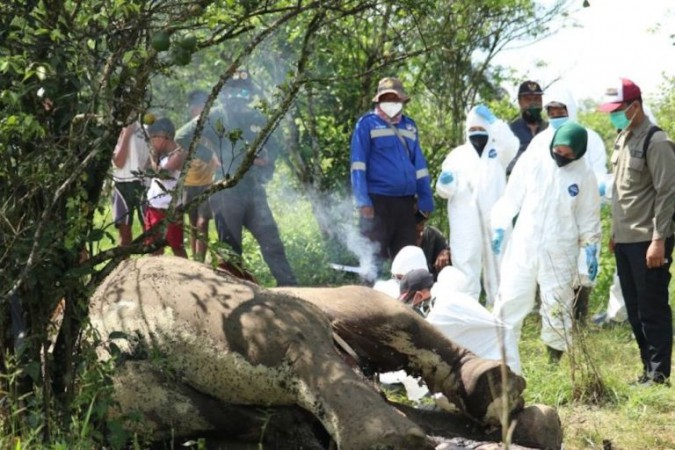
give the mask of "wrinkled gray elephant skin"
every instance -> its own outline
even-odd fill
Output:
[[[476,423],[497,424],[504,407],[504,397],[511,416],[523,409],[522,393],[526,382],[499,362],[480,359],[470,352],[453,344],[416,314],[396,301],[365,287],[266,289],[230,277],[203,264],[166,256],[127,260],[108,276],[95,293],[90,306],[91,321],[105,342],[110,337],[126,355],[150,362],[135,372],[122,369],[115,387],[120,414],[136,409],[150,411],[172,408],[174,433],[209,429],[210,424],[197,413],[185,392],[198,392],[226,405],[298,406],[312,414],[327,431],[340,449],[428,449],[429,442],[423,429],[393,407],[343,360],[333,344],[334,331],[366,362],[380,371],[404,369],[423,378],[432,392],[441,392]],[[159,438],[166,437],[166,421],[148,414],[141,423],[146,434]],[[167,386],[146,385],[141,381],[158,379],[149,370],[171,380],[176,396],[167,395]],[[100,358],[109,358],[108,352],[101,348]],[[134,385],[133,376],[142,380]]]

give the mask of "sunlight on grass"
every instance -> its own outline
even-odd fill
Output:
[[[605,388],[605,394],[598,405],[575,400],[574,392],[584,394],[584,384],[589,381],[577,372],[573,383],[569,356],[564,356],[560,364],[549,364],[544,344],[540,341],[540,319],[537,312],[526,317],[520,346],[522,365],[527,384],[524,394],[527,404],[542,403],[557,407],[563,424],[565,449],[602,449],[604,443],[611,442],[612,448],[624,450],[639,449],[675,449],[675,389],[666,387],[634,387],[629,385],[641,371],[638,349],[628,324],[620,324],[604,328],[589,324],[583,334],[590,357],[600,375]],[[307,199],[291,190],[280,188],[284,170],[276,175],[269,188],[269,199],[290,263],[302,285],[337,285],[358,282],[353,276],[333,271],[328,264],[335,258],[347,259],[354,256],[347,254],[331,254],[321,234],[310,203]],[[601,273],[591,297],[590,314],[605,310],[614,267],[613,256],[604,251],[600,261]],[[275,283],[263,259],[258,244],[248,232],[244,233],[244,255],[246,264],[263,286],[273,286]],[[108,235],[99,244],[103,250],[116,244],[117,233],[111,222],[108,200],[103,213],[97,216],[98,223],[106,225]],[[212,220],[209,237],[212,243],[218,240]],[[675,286],[670,285],[671,303],[675,297]],[[141,232],[137,221],[134,227],[134,236]],[[606,209],[603,213],[605,229],[608,217]],[[354,221],[354,217],[345,217],[344,221]],[[189,253],[188,237],[186,232],[186,247]]]

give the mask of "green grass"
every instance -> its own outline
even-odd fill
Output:
[[[532,314],[526,319],[520,346],[524,377],[528,380],[524,395],[527,404],[542,403],[557,407],[563,423],[565,449],[601,449],[605,440],[612,441],[613,448],[622,450],[639,449],[662,450],[675,448],[675,388],[659,387],[642,388],[629,386],[641,370],[638,350],[628,323],[609,328],[599,328],[591,324],[579,339],[585,339],[590,361],[597,370],[605,389],[601,398],[595,398],[584,365],[571,365],[569,356],[564,356],[559,366],[548,364],[544,346],[539,338],[540,322],[537,314]],[[355,282],[355,278],[330,270],[328,263],[340,258],[344,261],[349,255],[331,253],[321,238],[319,228],[313,216],[310,203],[301,196],[275,191],[277,184],[272,182],[269,199],[291,264],[302,285],[337,285]],[[590,315],[605,309],[614,268],[613,256],[603,249],[599,279],[591,297]],[[250,234],[246,233],[244,238],[245,262],[263,286],[273,286],[274,281],[263,259],[257,244]],[[603,212],[606,242],[608,222],[608,211]],[[217,236],[211,223],[210,241],[217,242]],[[673,302],[675,287],[671,284],[671,305]],[[102,246],[110,246],[114,242],[104,242]],[[352,216],[343,220],[354,220]],[[104,214],[100,219],[107,220]]]
[[[564,356],[559,366],[548,364],[543,344],[539,338],[540,322],[538,315],[532,314],[526,319],[520,345],[523,374],[527,381],[525,396],[527,403],[544,403],[558,408],[562,420],[565,449],[603,449],[603,441],[611,440],[612,448],[625,450],[634,449],[666,450],[675,448],[675,389],[663,386],[637,387],[629,385],[642,370],[638,348],[628,323],[601,328],[591,323],[576,339],[584,339],[590,361],[597,370],[605,388],[605,396],[598,402],[591,401],[591,396],[582,396],[575,397],[574,393],[590,391],[582,369],[571,366],[569,355]],[[601,259],[601,273],[592,295],[590,308],[591,314],[605,310],[615,265],[613,256],[605,250]],[[675,286],[671,282],[670,291],[671,309],[675,302]],[[608,216],[605,211],[603,223],[607,227]]]
[[[331,262],[352,264],[356,262],[352,255],[344,253],[342,246],[337,242],[327,242],[321,238],[321,233],[312,211],[312,205],[301,195],[287,186],[281,186],[286,175],[282,169],[270,183],[268,201],[275,217],[289,262],[300,284],[304,286],[329,285],[339,285],[353,283],[359,281],[355,275],[336,271],[329,266]],[[264,260],[258,243],[248,231],[243,232],[244,263],[247,269],[253,273],[260,284],[267,287],[275,286],[275,281]],[[98,214],[96,218],[97,224],[105,228],[106,236],[99,243],[97,250],[104,250],[116,245],[117,231],[112,224],[109,199],[104,199],[103,212]],[[218,248],[218,239],[214,220],[209,223],[209,249]],[[186,214],[184,242],[188,256],[192,258],[189,240],[189,221]],[[143,233],[139,221],[135,220],[133,226],[133,237]],[[207,262],[211,259],[212,253],[207,251]],[[171,254],[170,248],[165,248],[165,254]]]

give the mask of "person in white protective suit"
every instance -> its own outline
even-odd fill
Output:
[[[584,249],[590,278],[594,279],[598,271],[597,249],[600,239],[600,201],[596,179],[591,169],[581,158],[586,153],[588,134],[585,128],[574,122],[569,121],[556,130],[550,143],[539,140],[540,145],[547,144],[548,152],[540,148],[528,148],[512,172],[504,194],[494,206],[491,217],[493,230],[492,249],[498,255],[502,250],[504,234],[514,217],[519,215],[504,255],[499,292],[493,314],[512,327],[519,339],[524,319],[534,306],[536,286],[540,287],[542,325],[541,338],[546,345],[551,361],[558,361],[571,342],[573,290],[577,276],[577,260],[580,249]]]
[[[392,278],[385,280],[377,280],[372,288],[393,298],[399,299],[401,295],[401,283],[405,276],[410,273],[419,270],[424,270],[433,278],[428,271],[426,258],[423,251],[420,247],[410,245],[404,247],[397,253],[392,262],[391,271]],[[378,376],[381,383],[393,385],[399,383],[404,385],[409,400],[417,401],[427,394],[428,390],[419,377],[411,377],[404,370],[382,373]]]
[[[404,247],[397,253],[392,262],[391,269],[391,278],[387,280],[377,280],[373,286],[373,289],[384,293],[394,298],[398,298],[400,294],[400,280],[409,272],[415,269],[427,269],[427,265],[426,258],[423,251],[419,246],[409,245]]]
[[[496,118],[486,105],[478,105],[469,111],[466,121],[466,142],[449,153],[442,164],[442,171],[436,183],[436,193],[448,201],[448,213],[450,233],[449,243],[453,266],[462,271],[468,279],[470,284],[469,295],[478,300],[481,292],[481,272],[483,277],[483,287],[486,294],[486,304],[491,306],[494,302],[499,284],[499,257],[490,251],[490,212],[493,205],[501,195],[506,185],[506,167],[514,157],[519,147],[519,141],[505,122]]]
[[[617,271],[614,269],[612,283],[609,289],[607,306],[605,310],[592,316],[592,322],[597,325],[614,324],[622,323],[627,321],[627,313],[624,299],[621,290],[620,283]],[[603,192],[601,188],[601,203],[604,205],[611,205],[612,197],[613,174],[610,173],[605,175],[603,183],[607,187]]]
[[[515,373],[522,374],[516,335],[511,328],[495,317],[474,298],[469,295],[470,283],[466,276],[457,268],[447,265],[439,274],[437,282],[433,284],[433,276],[425,269],[416,269],[407,273],[401,281],[401,292],[399,299],[413,306],[418,300],[432,305],[426,320],[453,342],[470,350],[484,359],[504,360]],[[408,375],[403,371],[379,374],[380,382],[389,384],[400,383],[404,385],[408,398],[415,401],[421,399],[429,390],[416,378]],[[439,394],[433,395],[440,407],[446,407],[449,403]]]
[[[518,340],[512,328],[498,319],[469,294],[471,288],[469,279],[459,270],[452,266],[447,266],[439,274],[438,279],[431,290],[431,294],[434,299],[434,305],[427,317],[427,321],[436,327],[451,341],[472,351],[482,358],[489,359],[502,360],[502,345],[506,362],[515,373],[522,374],[518,347]]]
[[[549,152],[548,143],[550,143],[555,131],[568,121],[577,121],[577,106],[572,94],[566,89],[561,87],[547,88],[543,98],[543,105],[549,119],[549,127],[533,138],[530,145],[534,148],[538,148],[547,153]],[[585,127],[588,134],[587,149],[583,159],[595,174],[598,185],[599,195],[603,197],[611,184],[605,184],[608,175],[606,149],[602,139],[593,129]],[[574,303],[574,318],[581,324],[585,323],[588,312],[590,293],[595,284],[595,280],[590,279],[587,269],[585,252],[582,248],[579,255],[578,262],[579,279],[575,286]],[[601,246],[597,245],[597,258],[599,256]]]

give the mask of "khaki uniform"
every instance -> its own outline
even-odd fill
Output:
[[[675,147],[663,132],[654,133],[645,152],[644,145],[649,129],[654,125],[646,118],[638,126],[619,135],[611,160],[615,179],[612,198],[614,251],[621,288],[625,300],[627,313],[640,353],[643,369],[642,379],[649,379],[662,382],[670,377],[672,348],[672,313],[669,303],[670,266],[672,262],[673,242],[673,211],[675,207]],[[662,267],[647,268],[646,256],[653,239],[664,239],[666,262]]]
[[[654,239],[664,239],[673,235],[673,214],[675,207],[675,149],[663,131],[653,134],[646,155],[642,156],[644,143],[648,131],[653,124],[646,119],[636,129],[623,133],[618,137],[611,159],[615,177],[613,196],[613,236],[616,243],[624,243],[650,241]]]

